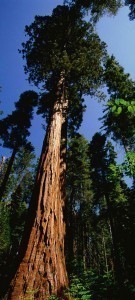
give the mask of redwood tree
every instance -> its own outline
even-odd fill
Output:
[[[48,127],[41,154],[35,186],[30,206],[29,216],[20,251],[20,259],[18,269],[13,279],[7,295],[5,299],[12,299],[17,300],[28,296],[30,291],[33,291],[34,299],[46,299],[52,294],[61,295],[62,291],[68,284],[65,262],[64,251],[64,244],[65,226],[63,218],[63,212],[65,200],[65,177],[66,165],[65,161],[66,147],[66,132],[68,112],[71,117],[73,113],[72,106],[77,104],[77,108],[82,109],[83,94],[92,94],[98,88],[101,83],[102,75],[102,60],[105,55],[105,44],[100,41],[91,24],[82,19],[82,14],[74,9],[74,7],[62,6],[58,6],[53,12],[51,16],[40,17],[36,16],[34,21],[30,26],[26,26],[26,32],[29,38],[23,45],[22,53],[26,61],[25,71],[29,74],[29,80],[38,85],[42,83],[44,90],[44,100],[48,115]]]

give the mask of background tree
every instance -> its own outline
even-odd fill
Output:
[[[122,177],[118,167],[115,162],[116,154],[110,142],[106,143],[106,139],[104,135],[102,136],[99,134],[95,134],[91,143],[90,144],[90,154],[92,171],[91,172],[92,180],[92,184],[97,202],[102,213],[103,208],[108,210],[106,211],[108,220],[109,221],[112,239],[112,255],[116,279],[120,287],[122,284],[122,280],[126,279],[126,274],[128,261],[125,262],[126,258],[126,246],[123,240],[126,236],[126,226],[127,218],[129,221],[129,206],[127,194],[127,187],[123,183]]]
[[[121,98],[125,100],[133,100],[135,95],[135,82],[130,78],[130,74],[124,72],[124,68],[118,63],[113,55],[110,58],[108,55],[104,63],[104,82],[106,83],[108,90],[109,95],[111,95],[111,98]]]
[[[24,148],[20,148],[19,152],[17,154],[11,171],[6,190],[5,197],[5,201],[0,202],[0,221],[1,225],[0,234],[0,258],[1,256],[0,265],[0,279],[3,283],[0,289],[1,297],[5,290],[11,278],[17,263],[18,252],[27,215],[27,211],[33,188],[34,184],[35,176],[35,168],[36,170],[35,162],[35,158],[34,154]],[[1,172],[1,177],[4,177],[4,167]],[[6,161],[5,159],[4,165],[6,165]]]
[[[133,246],[129,248],[128,231],[131,234],[129,239],[133,238],[133,234],[132,230],[134,226],[132,222],[130,200],[130,190],[124,182],[122,175],[115,161],[116,157],[113,147],[110,142],[107,142],[105,136],[97,133],[93,138],[90,144],[90,150],[86,139],[78,134],[69,141],[67,155],[67,203],[66,207],[67,225],[67,232],[66,249],[68,270],[71,278],[71,292],[81,300],[85,294],[86,299],[92,299],[89,297],[94,297],[97,299],[103,299],[113,297],[115,298],[119,293],[119,297],[132,297],[126,289],[126,284],[133,283],[133,278],[131,275],[131,259],[134,267],[133,256]]]
[[[22,185],[23,195],[24,200],[25,202],[27,198],[27,203],[29,203],[32,191],[33,179],[35,175],[34,176],[35,162],[35,154],[30,150],[23,147],[21,147],[16,155],[13,166],[12,167],[8,182],[6,187],[5,198],[5,202],[10,199],[11,196],[16,190],[20,184]],[[5,159],[2,170],[1,171],[0,181],[3,182],[3,178],[4,178],[8,163],[8,159]],[[27,189],[27,184],[29,187],[28,191]],[[32,175],[32,170],[33,172],[33,178]],[[31,184],[31,188],[30,190],[30,186]]]
[[[116,61],[113,56],[107,59],[105,66],[105,72],[104,77],[108,87],[108,92],[111,96],[104,110],[104,115],[101,119],[103,122],[103,128],[105,129],[106,133],[110,135],[115,141],[119,141],[123,146],[125,150],[126,154],[126,158],[128,163],[128,167],[130,176],[134,176],[134,159],[135,161],[134,154],[134,132],[135,110],[135,83],[130,79],[129,74],[125,74],[123,68]],[[125,166],[127,169],[126,165]]]
[[[89,170],[88,143],[86,139],[82,135],[76,134],[74,138],[72,138],[68,144],[67,159],[67,202],[66,206],[67,226],[67,233],[66,238],[68,265],[70,273],[75,271],[74,270],[75,265],[79,267],[84,269],[89,266],[89,247],[88,249],[89,241],[89,232],[91,212],[92,200],[92,196],[91,183],[90,179]]]
[[[16,110],[12,112],[12,114],[8,116],[1,120],[0,121],[0,137],[3,141],[3,147],[9,148],[13,150],[7,166],[7,169],[0,188],[0,196],[1,200],[4,195],[7,183],[14,161],[16,154],[22,146],[27,148],[33,150],[33,148],[31,144],[27,139],[27,138],[30,134],[29,129],[31,125],[31,120],[33,116],[33,110],[34,108],[37,104],[37,99],[38,97],[36,92],[31,91],[27,91],[20,95],[20,97],[19,101],[15,103]]]

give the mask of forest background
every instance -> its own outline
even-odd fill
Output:
[[[132,246],[134,227],[133,186],[133,170],[134,162],[132,133],[133,125],[134,99],[134,83],[129,80],[115,61],[107,61],[105,75],[114,104],[109,103],[110,116],[114,115],[112,121],[116,120],[116,127],[111,124],[109,118],[106,123],[108,132],[114,131],[115,141],[112,146],[105,136],[95,132],[100,130],[101,123],[99,119],[102,115],[105,102],[98,102],[95,98],[85,97],[87,108],[84,114],[84,120],[79,131],[85,138],[78,134],[68,141],[67,164],[67,186],[66,221],[67,225],[66,246],[66,252],[67,268],[71,282],[70,290],[61,296],[54,278],[54,286],[51,282],[51,288],[47,287],[50,271],[45,272],[47,297],[53,293],[65,300],[69,291],[75,299],[89,300],[94,299],[127,299],[123,297],[134,297],[135,290],[134,279],[134,259]],[[37,3],[38,8],[30,1],[26,6],[25,2],[18,6],[17,2],[11,4],[3,3],[1,12],[2,14],[1,23],[3,46],[0,50],[4,52],[2,62],[3,78],[1,82],[1,108],[3,112],[2,118],[13,110],[15,101],[16,112],[10,117],[1,122],[1,138],[4,142],[4,146],[1,150],[1,155],[8,158],[11,151],[4,149],[8,147],[12,149],[14,143],[16,156],[7,185],[6,173],[10,164],[10,160],[1,159],[0,169],[1,173],[1,187],[0,194],[2,198],[0,216],[1,220],[0,237],[1,244],[0,249],[2,253],[0,263],[2,267],[1,279],[10,280],[15,268],[15,260],[17,256],[34,181],[37,165],[33,165],[33,156],[20,147],[24,146],[31,150],[31,144],[27,142],[26,138],[29,134],[29,121],[26,116],[32,117],[32,105],[36,106],[37,96],[35,92],[19,95],[25,91],[31,89],[38,92],[33,84],[29,84],[24,74],[22,61],[18,51],[24,38],[24,26],[32,22],[35,15],[49,15],[54,7],[53,1],[45,4],[41,2],[41,6]],[[134,77],[133,55],[135,46],[133,24],[128,18],[129,9],[122,7],[116,17],[104,16],[96,25],[96,29],[102,41],[107,42],[109,54],[114,54],[117,61],[125,68],[125,72],[129,72],[132,80]],[[34,146],[38,158],[42,145],[45,124],[43,119],[35,114],[33,119],[30,140]],[[50,264],[57,274],[57,266],[65,272],[64,287],[68,286],[66,276],[66,272],[61,263],[65,258],[55,265],[54,250],[51,256],[46,257],[46,264]],[[32,290],[32,299],[44,299],[43,276],[41,276],[41,290]],[[46,240],[43,245],[49,247],[51,252],[50,242],[51,240],[49,231],[41,237]],[[60,248],[63,256],[63,241],[59,244],[59,237],[56,244],[56,258],[60,255]],[[118,155],[117,162],[123,162],[126,150],[127,156],[124,165],[118,166],[115,160]],[[56,234],[64,234],[64,227],[60,227]],[[25,117],[21,119],[21,109],[28,113]],[[15,119],[19,122],[20,128],[16,130]],[[53,210],[50,205],[50,214],[48,220],[51,219]],[[10,121],[12,130],[6,133],[6,126],[10,128]],[[17,135],[15,145],[12,131]],[[114,101],[116,95],[124,99]],[[13,293],[16,298],[19,292],[14,289]],[[114,76],[108,77],[108,72],[114,72]],[[124,183],[123,174],[129,175]],[[40,281],[33,280],[39,288]],[[121,131],[121,124],[125,124],[124,131]],[[119,145],[118,140],[123,144],[125,150]],[[37,231],[37,240],[40,233],[41,227]],[[126,102],[127,98],[128,93],[130,97],[130,102]],[[46,220],[45,216],[42,220],[44,227]],[[22,129],[21,121],[24,125],[26,130]],[[59,195],[64,200],[64,193]],[[39,103],[42,107],[42,96]],[[58,216],[54,214],[54,222]],[[76,114],[74,121],[78,122]],[[46,213],[41,205],[43,214]],[[23,106],[28,102],[30,106]],[[6,289],[6,282],[2,292]],[[55,4],[62,4],[62,1],[58,2]],[[107,89],[102,90],[107,94]],[[9,262],[9,270],[6,269]],[[22,287],[26,284],[22,281]],[[9,298],[3,299],[11,299],[9,290]],[[41,250],[41,261],[43,259]],[[108,63],[112,63],[111,68]],[[125,118],[120,117],[125,114]],[[43,263],[43,271],[45,264]]]

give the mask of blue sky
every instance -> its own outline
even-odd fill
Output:
[[[56,5],[60,4],[64,1],[48,0],[20,0],[22,1],[14,0],[0,0],[0,39],[1,43],[0,52],[0,86],[3,88],[0,94],[1,106],[5,114],[10,113],[14,108],[14,102],[18,100],[20,94],[26,90],[35,89],[33,85],[29,85],[23,69],[24,62],[21,56],[18,52],[18,49],[21,48],[21,43],[25,40],[24,31],[25,25],[29,25],[33,20],[35,15],[44,15],[51,14],[52,10]],[[127,8],[122,8],[116,17],[103,17],[97,25],[97,30],[102,40],[106,42],[108,46],[108,52],[115,55],[116,58],[126,71],[130,73],[132,78],[135,79],[135,64],[134,60],[135,46],[135,21],[129,21]],[[80,131],[87,138],[90,140],[93,134],[99,129],[100,124],[97,118],[101,116],[102,110],[102,104],[93,99],[87,99],[87,103],[88,107],[86,112],[84,115],[84,121],[81,127]],[[41,127],[41,120],[38,116],[33,123],[32,132],[32,141],[38,154],[40,154],[40,150],[42,145],[44,132]],[[0,149],[0,154],[9,156],[9,151]]]

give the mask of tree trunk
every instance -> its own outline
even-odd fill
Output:
[[[103,248],[105,263],[105,265],[107,276],[109,272],[108,264],[108,261],[107,252],[105,239],[103,229],[102,232],[102,240]]]
[[[114,268],[115,278],[117,282],[121,285],[122,285],[123,281],[123,272],[120,260],[119,251],[118,243],[118,239],[116,233],[115,226],[112,214],[112,209],[111,204],[108,193],[105,192],[105,197],[107,206],[108,214],[110,225],[112,238],[113,254],[113,260]]]
[[[8,164],[6,172],[4,176],[4,178],[2,184],[0,188],[0,201],[4,195],[6,188],[7,183],[11,172],[12,167],[14,162],[15,156],[17,152],[17,150],[18,149],[14,148]]]
[[[60,295],[62,291],[68,284],[65,262],[64,247],[65,223],[64,225],[63,215],[65,192],[65,165],[63,161],[63,153],[61,156],[61,135],[62,127],[65,122],[68,102],[65,96],[65,91],[64,76],[62,72],[58,85],[57,98],[52,111],[45,141],[43,147],[40,160],[38,173],[29,213],[29,222],[27,226],[21,248],[21,252],[20,256],[22,259],[14,278],[11,283],[11,287],[5,299],[17,300],[30,298],[30,294],[35,299],[46,300],[50,295],[55,294]]]
[[[74,186],[71,191],[71,192],[68,205],[67,204],[66,217],[66,223],[67,227],[66,234],[66,243],[67,261],[67,268],[69,273],[71,274],[73,271],[73,261],[76,257],[76,254],[74,250],[74,243],[76,236],[75,227],[76,227],[73,208],[74,206]]]

